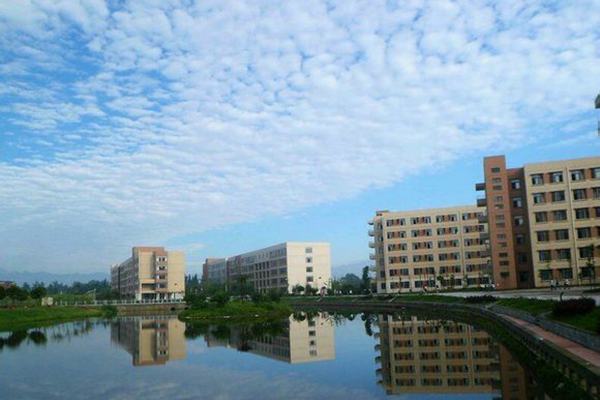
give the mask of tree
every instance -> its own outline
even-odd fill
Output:
[[[217,304],[217,306],[222,307],[226,305],[229,302],[230,298],[229,294],[225,292],[221,292],[217,293],[211,297],[211,301]]]
[[[292,292],[295,294],[302,294],[305,290],[305,288],[301,285],[297,284],[292,288]]]
[[[45,297],[47,292],[45,286],[44,288],[43,284],[35,287],[34,288],[30,293],[31,297],[34,299],[40,299],[44,297]]]
[[[6,296],[14,300],[19,301],[24,301],[29,297],[29,293],[25,290],[15,285],[6,289]]]
[[[363,291],[365,292],[369,292],[371,287],[371,279],[370,275],[369,266],[365,266],[362,270],[362,281]]]

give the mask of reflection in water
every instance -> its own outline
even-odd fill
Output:
[[[96,323],[91,321],[81,321],[70,323],[43,328],[27,329],[8,332],[0,332],[0,351],[5,348],[11,349],[15,349],[24,344],[31,344],[35,346],[45,346],[49,339],[53,342],[61,342],[75,337],[84,335],[91,332]]]
[[[125,317],[116,319],[111,325],[111,342],[119,345],[132,355],[132,365],[137,366],[160,365],[169,361],[182,360],[186,357],[185,332],[185,323],[181,322],[174,316],[148,316],[146,317]]]
[[[375,359],[382,367],[376,371],[381,378],[380,382],[388,395],[415,393],[429,394],[440,393],[488,393],[502,396],[496,398],[516,400],[525,399],[546,399],[525,371],[503,346],[499,344],[485,331],[463,323],[413,316],[382,315],[378,317],[379,333],[375,335],[381,341],[374,348],[382,354]]]
[[[279,327],[278,331],[268,330],[256,330],[257,326],[234,326],[230,327],[220,326],[210,327],[205,334],[204,337],[208,347],[215,347],[222,346],[235,348],[239,350],[266,357],[291,364],[306,363],[335,359],[334,329],[331,321],[326,314],[302,315],[291,316]]]

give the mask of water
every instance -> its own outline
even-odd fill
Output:
[[[93,321],[70,323],[26,332],[0,333],[0,399],[93,399],[111,400],[122,399],[329,399],[382,399],[396,396],[406,399],[539,399],[547,398],[519,363],[508,351],[485,332],[469,325],[436,319],[374,315],[341,316],[325,314],[297,314],[289,319],[265,324],[225,326],[187,326],[172,316],[120,318],[109,322]]]

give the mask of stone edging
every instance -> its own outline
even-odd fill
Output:
[[[583,330],[562,323],[557,321],[553,321],[542,316],[538,316],[522,311],[498,305],[492,305],[490,309],[498,313],[515,317],[536,325],[546,330],[570,340],[592,350],[600,352],[600,337],[589,333]]]

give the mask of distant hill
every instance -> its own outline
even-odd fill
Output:
[[[40,272],[18,271],[12,271],[0,269],[0,280],[16,281],[20,286],[25,283],[32,284],[36,282],[42,282],[46,285],[56,280],[60,283],[67,284],[69,285],[76,281],[83,282],[88,282],[91,280],[100,280],[109,279],[108,273],[66,273],[62,274],[60,273]]]
[[[332,266],[332,276],[339,279],[345,276],[346,274],[351,273],[359,277],[362,277],[362,270],[364,266],[369,265],[369,266],[373,265],[373,261],[365,260],[363,261],[359,261],[347,264]]]

